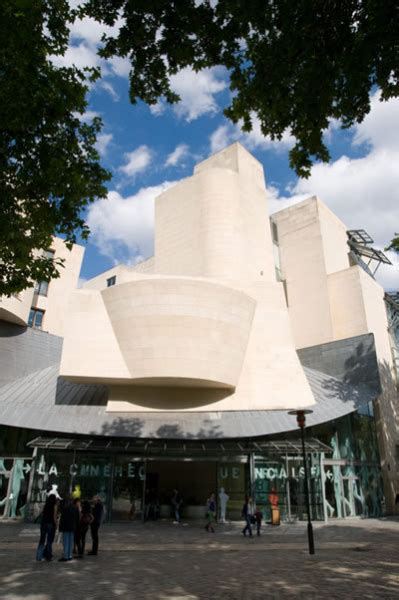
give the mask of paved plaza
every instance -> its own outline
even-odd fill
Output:
[[[261,537],[243,538],[240,524],[219,525],[215,534],[207,533],[197,521],[174,526],[171,522],[146,523],[130,522],[102,526],[100,530],[100,554],[96,557],[87,556],[83,559],[61,564],[55,559],[62,555],[62,545],[54,544],[55,560],[51,563],[34,561],[39,527],[18,522],[0,522],[0,600],[92,600],[96,599],[179,600],[254,600],[296,598],[309,600],[358,598],[363,599],[399,599],[399,519],[369,520],[353,520],[325,525],[315,524],[316,555],[310,556],[307,551],[306,528],[304,524],[284,524],[279,527],[266,526]]]

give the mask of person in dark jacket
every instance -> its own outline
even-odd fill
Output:
[[[92,510],[93,520],[90,526],[91,530],[92,542],[92,548],[88,555],[97,555],[98,553],[99,540],[98,535],[98,531],[102,522],[104,508],[100,497],[97,495],[93,498],[94,502],[93,508]]]
[[[55,494],[49,494],[47,497],[42,514],[40,532],[40,537],[39,544],[37,549],[36,558],[37,561],[42,561],[44,557],[48,561],[52,561],[52,544],[54,539],[56,528],[58,505],[58,500]]]
[[[242,515],[245,520],[246,524],[246,525],[242,531],[243,535],[246,536],[246,532],[248,531],[249,532],[249,536],[252,537],[252,529],[251,525],[253,517],[253,507],[252,500],[249,496],[245,496],[245,501],[242,510]]]
[[[82,502],[81,508],[80,519],[76,537],[78,554],[78,558],[83,558],[84,556],[85,545],[86,535],[89,527],[93,521],[93,517],[91,507],[89,502],[86,500]]]
[[[59,526],[59,531],[63,533],[63,557],[58,560],[61,561],[68,561],[72,560],[72,556],[74,541],[74,536],[79,524],[79,510],[72,502],[71,498],[66,498],[61,508],[61,514]]]

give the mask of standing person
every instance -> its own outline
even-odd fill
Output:
[[[63,562],[72,560],[72,555],[74,542],[74,538],[79,522],[79,511],[75,504],[73,504],[71,498],[67,497],[64,501],[63,505],[61,508],[61,514],[59,526],[59,530],[63,535],[63,557],[58,560]]]
[[[93,521],[93,517],[90,504],[86,499],[82,504],[81,508],[81,512],[79,524],[77,532],[77,542],[78,558],[84,558],[85,543],[87,532],[89,527]]]
[[[262,535],[261,534],[261,527],[263,516],[262,512],[260,508],[261,507],[255,507],[255,515],[254,513],[256,523],[257,535],[258,536]]]
[[[247,495],[245,497],[245,501],[242,510],[242,516],[244,517],[246,524],[242,532],[245,537],[246,535],[247,530],[249,532],[249,536],[252,537],[252,529],[251,525],[253,517],[253,509],[252,498]]]
[[[74,495],[74,491],[72,494],[74,507],[76,508],[79,514],[77,527],[76,528],[74,532],[74,541],[73,554],[75,557],[78,553],[79,533],[79,527],[81,512],[81,507],[80,494],[78,495]]]
[[[48,561],[52,561],[52,544],[55,536],[58,507],[58,500],[55,494],[49,494],[46,499],[42,515],[40,530],[40,538],[35,560],[40,561],[44,558]]]
[[[206,531],[214,533],[215,531],[213,524],[215,522],[216,516],[216,504],[215,495],[213,492],[207,500],[207,511],[206,513],[207,523],[205,527]]]
[[[180,494],[178,490],[174,488],[171,503],[174,511],[175,519],[175,523],[180,523],[180,515],[181,507],[183,502]]]
[[[92,540],[92,549],[88,553],[88,555],[94,555],[94,556],[98,554],[98,548],[99,544],[98,531],[102,522],[104,510],[103,504],[99,495],[93,497],[94,503],[92,511],[93,520],[90,525]]]

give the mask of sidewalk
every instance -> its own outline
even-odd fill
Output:
[[[0,522],[0,600],[87,600],[116,598],[142,600],[248,600],[298,598],[317,600],[326,596],[326,600],[351,598],[395,600],[399,597],[399,520],[360,520],[352,519],[326,525],[319,523],[314,524],[316,555],[310,556],[307,550],[306,525],[302,523],[277,527],[266,526],[261,537],[244,538],[241,533],[242,523],[219,525],[215,534],[208,534],[198,522],[174,525],[170,522],[105,524],[100,530],[100,555],[66,563],[36,563],[34,559],[39,527],[16,522]],[[55,557],[61,556],[62,546],[55,544]]]

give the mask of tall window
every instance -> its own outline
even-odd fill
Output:
[[[42,296],[47,296],[48,294],[48,289],[49,283],[45,281],[40,281],[42,282],[36,282],[34,289],[34,293],[35,293]]]
[[[116,284],[116,276],[112,276],[106,280],[107,284],[107,287],[110,287]]]
[[[36,282],[34,289],[34,292],[39,295],[43,296],[47,296],[48,292],[49,282],[45,281]],[[53,259],[55,254],[54,250],[47,250],[42,253],[44,257],[49,259]]]
[[[32,327],[41,329],[42,328],[42,324],[45,311],[40,309],[32,308],[31,308],[29,316],[28,325]]]

